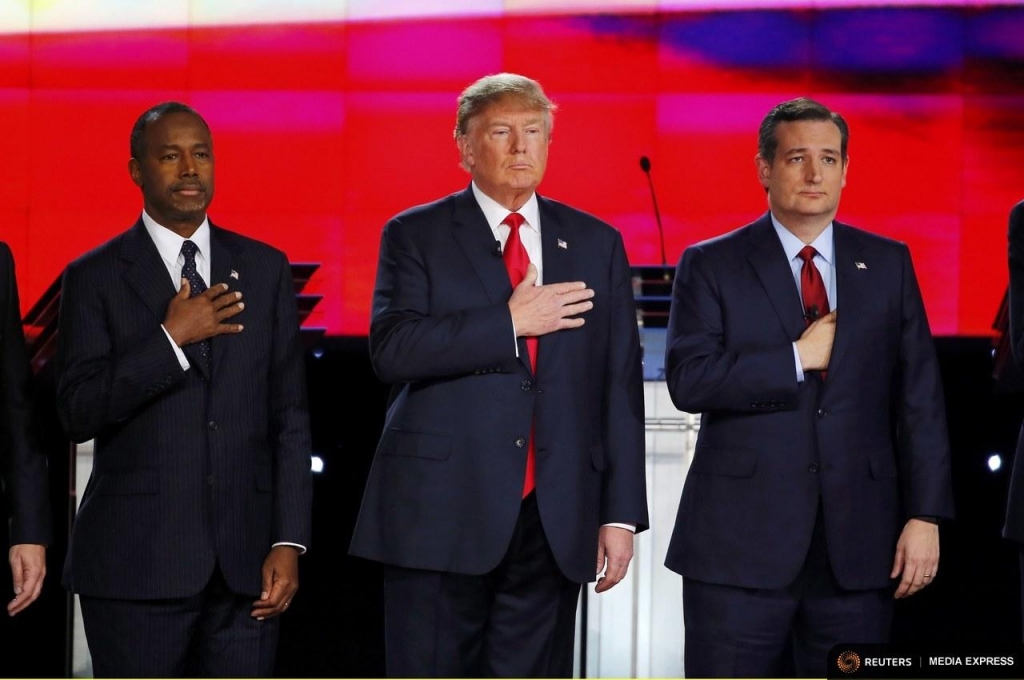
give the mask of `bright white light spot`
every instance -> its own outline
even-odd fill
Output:
[[[322,458],[315,455],[311,457],[311,469],[313,473],[319,473],[323,472],[324,468],[324,462]]]
[[[995,472],[999,470],[1002,466],[1002,457],[998,454],[992,454],[988,459],[987,463],[990,471]]]

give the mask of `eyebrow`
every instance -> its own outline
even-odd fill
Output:
[[[806,147],[800,147],[798,148],[793,148],[786,150],[785,155],[789,155],[795,153],[806,153],[811,150]],[[840,151],[835,149],[829,148],[820,149],[822,152],[833,155],[840,155]]]

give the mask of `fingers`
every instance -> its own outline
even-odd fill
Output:
[[[609,590],[623,580],[627,573],[630,560],[629,558],[618,557],[610,555],[608,559],[604,575],[599,579],[595,588],[595,592],[600,593]]]
[[[265,560],[262,569],[262,590],[260,599],[254,602],[251,616],[259,620],[279,615],[286,611],[299,586],[297,554],[292,547],[275,547]]]
[[[45,547],[41,545],[29,544],[19,544],[12,547],[10,551],[10,563],[12,574],[12,583],[15,597],[7,606],[8,615],[14,616],[29,606],[40,596],[46,573]]]
[[[182,278],[180,287],[178,293],[175,297],[180,300],[188,300],[191,294],[190,285],[186,278]]]

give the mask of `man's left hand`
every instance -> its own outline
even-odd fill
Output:
[[[16,544],[11,547],[9,553],[9,560],[13,578],[14,599],[7,604],[7,611],[9,616],[13,616],[24,610],[38,598],[41,592],[46,572],[46,546],[38,544]]]
[[[611,526],[602,526],[599,531],[599,537],[596,567],[598,575],[603,571],[604,575],[599,577],[594,591],[598,593],[604,592],[612,588],[624,578],[633,555],[633,546],[634,534],[627,529]]]
[[[279,615],[286,611],[299,586],[298,567],[298,550],[289,546],[277,546],[272,548],[262,565],[262,590],[260,599],[253,603],[252,617],[261,620]]]
[[[910,519],[906,524],[898,541],[890,578],[897,578],[902,574],[902,578],[894,594],[895,599],[909,597],[931,583],[937,575],[939,559],[939,530],[937,524],[917,519]]]

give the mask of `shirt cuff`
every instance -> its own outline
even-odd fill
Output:
[[[305,554],[307,550],[306,547],[296,543],[286,542],[273,543],[272,547],[285,546],[293,547],[297,549],[300,555]]]
[[[635,534],[636,532],[636,525],[632,524],[620,523],[607,523],[601,526],[614,527],[628,530]]]
[[[795,341],[792,345],[793,349],[796,372],[797,382],[802,383],[805,379],[805,375],[803,371],[799,354]]]
[[[161,323],[161,328],[165,334],[173,349],[180,365],[182,369],[187,371],[190,367],[188,360],[181,348],[177,345],[164,326]]]

